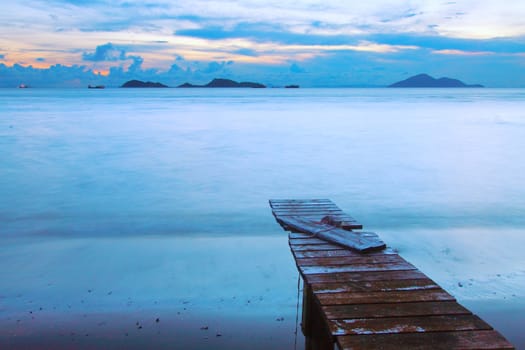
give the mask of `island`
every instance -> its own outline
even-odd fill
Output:
[[[459,80],[445,77],[440,78],[436,79],[427,74],[419,74],[406,79],[387,86],[393,88],[481,88],[484,86],[478,84],[470,85],[466,84]]]
[[[290,88],[298,88],[301,86],[294,84],[290,85],[286,85],[285,88],[289,89]]]
[[[262,84],[253,82],[238,82],[228,79],[224,79],[216,78],[211,81],[205,85],[195,85],[187,82],[177,87],[181,88],[266,88],[266,86]]]
[[[158,82],[145,82],[137,80],[130,80],[125,83],[120,87],[125,88],[167,88],[168,86]]]

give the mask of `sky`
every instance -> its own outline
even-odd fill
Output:
[[[356,1],[326,0],[238,0],[224,1],[202,0],[18,0],[2,2],[0,6],[0,87],[15,87],[22,83],[35,87],[85,87],[89,84],[118,86],[131,79],[158,81],[174,87],[185,82],[205,83],[214,78],[227,78],[239,81],[255,81],[271,86],[298,84],[304,87],[384,86],[420,73],[427,73],[437,78],[445,76],[459,79],[470,84],[482,84],[489,87],[525,87],[525,2],[521,0],[443,0],[378,0]]]

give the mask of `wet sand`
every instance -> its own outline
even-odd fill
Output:
[[[73,348],[88,349],[103,348],[140,349],[144,348],[175,349],[294,349],[295,341],[298,273],[289,250],[286,234],[279,232],[268,236],[220,237],[191,236],[186,238],[156,237],[92,238],[34,238],[6,239],[0,251],[0,349],[58,349]],[[456,297],[458,301],[483,318],[519,348],[525,348],[525,338],[521,329],[525,319],[523,258],[510,246],[523,239],[520,232],[507,232],[508,246],[494,247],[500,234],[476,230],[477,241],[469,232],[451,230],[400,232],[376,230],[390,245]],[[299,329],[297,348],[304,349],[304,340]],[[468,241],[469,250],[459,241]],[[504,256],[498,249],[507,251]]]
[[[165,237],[113,239],[60,239],[37,242],[16,240],[0,252],[2,262],[0,306],[0,349],[118,348],[133,349],[153,348],[162,349],[241,349],[247,346],[254,349],[292,349],[295,341],[297,294],[297,272],[287,245],[286,235],[268,237],[170,238]],[[303,347],[304,341],[299,331],[299,348]]]

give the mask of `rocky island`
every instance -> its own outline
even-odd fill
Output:
[[[459,80],[445,77],[440,78],[436,79],[426,74],[420,74],[411,77],[407,79],[397,82],[388,86],[394,88],[462,88],[471,87],[480,88],[484,86],[477,84],[471,85],[466,84]]]
[[[266,86],[262,84],[253,82],[238,82],[228,79],[220,79],[216,78],[211,81],[205,85],[195,85],[187,82],[177,87],[181,88],[266,88]]]
[[[145,82],[137,80],[130,80],[125,83],[120,87],[125,88],[167,88],[168,86],[158,82]]]

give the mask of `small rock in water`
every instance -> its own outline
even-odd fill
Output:
[[[458,286],[461,287],[463,287],[463,284],[460,282],[458,282]]]
[[[284,317],[279,317],[275,320],[280,322],[284,321]]]
[[[155,322],[158,323],[160,322],[160,319],[158,318],[156,318]]]
[[[203,326],[199,329],[203,330],[207,330],[210,328],[207,326]]]
[[[219,332],[217,332],[216,335],[216,337],[220,337],[223,335]]]

